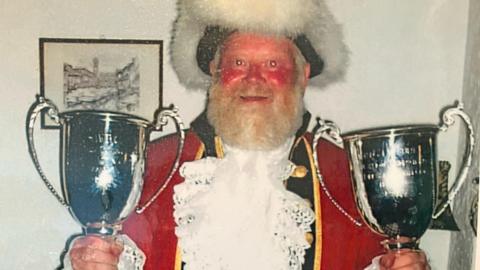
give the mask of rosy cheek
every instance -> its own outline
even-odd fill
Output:
[[[232,83],[236,82],[242,79],[245,75],[245,71],[237,69],[230,68],[226,67],[228,68],[223,68],[221,72],[220,80],[223,85],[228,85]]]
[[[265,75],[267,80],[267,81],[280,87],[283,87],[292,85],[293,81],[293,69],[289,68],[278,68],[275,70],[266,71]]]

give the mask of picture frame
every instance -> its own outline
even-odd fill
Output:
[[[149,120],[153,120],[155,111],[162,107],[163,83],[163,40],[108,39],[39,38],[40,64],[40,95],[52,101],[57,107],[60,113],[75,110],[94,110],[118,112],[131,114]],[[41,127],[45,129],[60,128],[57,124],[46,116],[46,112],[42,112],[41,119]]]

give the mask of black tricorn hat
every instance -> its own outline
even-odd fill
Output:
[[[197,48],[196,57],[197,63],[202,72],[208,75],[210,75],[209,63],[213,60],[218,49],[230,34],[237,31],[223,28],[216,26],[207,26],[202,37],[199,42]],[[320,56],[318,55],[308,39],[305,35],[301,34],[294,38],[291,38],[294,43],[299,49],[305,59],[310,65],[310,78],[317,76],[322,72],[324,64]]]

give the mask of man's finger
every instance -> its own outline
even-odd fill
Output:
[[[380,265],[382,270],[390,268],[394,263],[396,258],[395,259],[395,254],[392,252],[390,252],[384,255],[380,258]]]
[[[87,270],[85,269],[92,270],[117,270],[117,267],[111,265],[99,263],[90,262],[78,261],[72,261],[72,268],[76,270]]]
[[[421,251],[403,250],[392,252],[385,255],[381,258],[380,263],[382,269],[400,270],[407,269],[411,270],[418,269],[424,270],[429,268],[427,259],[425,254]]]
[[[430,268],[427,264],[423,263],[412,263],[414,264],[410,264],[397,267],[391,268],[389,269],[392,270],[430,270]]]
[[[110,250],[113,254],[118,256],[119,255],[123,252],[124,246],[124,244],[122,240],[118,238],[114,238],[112,239],[113,245],[111,245],[111,249]]]
[[[88,247],[100,250],[104,252],[110,252],[114,254],[119,255],[123,250],[123,243],[119,241],[112,237],[103,238],[99,236],[90,235],[88,236],[82,237],[76,240],[73,245],[71,249],[88,246]]]
[[[114,266],[118,265],[118,256],[109,252],[106,252],[88,247],[80,247],[71,250],[70,255],[72,262],[79,261],[87,263],[99,263]]]

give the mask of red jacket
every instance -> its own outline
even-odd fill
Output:
[[[313,241],[312,246],[306,253],[306,261],[303,270],[351,270],[362,269],[370,264],[372,258],[382,253],[384,248],[380,245],[382,237],[372,232],[364,223],[362,227],[356,226],[342,214],[335,207],[322,190],[312,168],[313,162],[311,151],[311,135],[300,130],[297,134],[297,139],[290,159],[297,165],[305,165],[309,172],[303,177],[291,177],[286,183],[288,189],[311,201],[317,217],[312,227],[313,234],[308,236]],[[182,269],[180,254],[177,250],[177,239],[174,232],[175,225],[173,217],[173,187],[184,180],[177,172],[169,185],[151,206],[142,215],[132,214],[125,223],[123,232],[129,235],[145,253],[147,258],[144,270],[151,270],[155,269],[166,270]],[[319,161],[319,167],[329,191],[346,211],[360,221],[361,219],[355,204],[351,185],[348,161],[345,152],[327,141],[321,140],[318,145],[317,150]],[[168,136],[150,144],[147,153],[147,165],[144,177],[145,181],[141,204],[150,198],[156,188],[162,184],[171,168],[175,157],[178,139],[174,136]],[[192,125],[192,129],[187,132],[184,150],[181,158],[181,162],[194,160],[207,155],[216,155],[221,157],[221,146],[216,142],[212,128],[205,124],[203,119],[197,120]],[[202,126],[197,124],[203,122]]]

